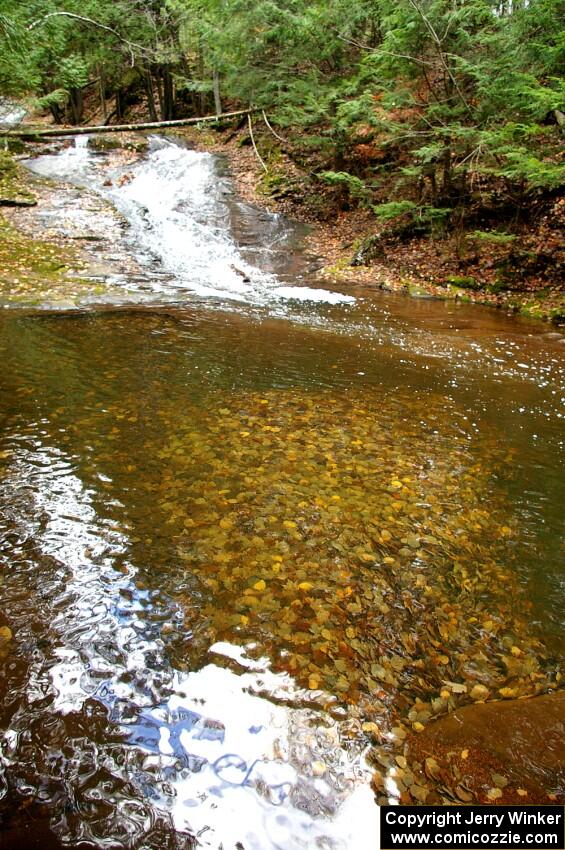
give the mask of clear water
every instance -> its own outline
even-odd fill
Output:
[[[239,205],[213,158],[159,142],[145,162],[128,167],[133,179],[104,189],[105,161],[80,148],[38,161],[33,167],[105,190],[132,224],[126,238],[148,268],[159,268],[149,307],[39,315],[10,312],[0,317],[0,501],[1,605],[2,701],[4,846],[191,847],[192,837],[210,848],[363,848],[374,845],[376,814],[365,755],[370,743],[368,721],[388,735],[415,702],[436,698],[444,680],[462,681],[478,657],[494,687],[542,688],[554,681],[563,657],[565,575],[562,556],[562,343],[540,325],[461,305],[352,293],[285,298],[280,290],[301,284],[322,291],[288,224]],[[540,679],[507,678],[499,659],[515,643],[536,666]],[[429,636],[449,609],[439,650]],[[184,306],[158,306],[171,291]]]

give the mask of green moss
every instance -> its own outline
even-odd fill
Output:
[[[486,289],[489,293],[498,294],[503,291],[507,289],[507,283],[502,279],[498,278],[494,283],[487,286]]]
[[[351,259],[351,266],[370,265],[376,259],[382,258],[384,251],[384,242],[381,234],[375,234],[365,238],[356,246]]]
[[[259,189],[266,195],[277,195],[281,187],[284,187],[285,181],[284,175],[275,171],[270,170],[263,173],[259,182]]]
[[[10,206],[13,205],[32,205],[36,203],[35,197],[25,185],[25,178],[19,165],[8,151],[0,151],[0,205]]]
[[[21,139],[13,137],[4,137],[3,142],[6,146],[6,148],[10,153],[21,154],[26,151],[26,143]]]
[[[89,140],[88,145],[92,150],[102,152],[120,149],[124,146],[122,139],[115,135],[101,135],[97,136],[94,136]]]
[[[275,151],[274,158],[269,155],[267,159],[268,167],[268,171],[264,172],[260,179],[258,187],[262,194],[279,200],[291,196],[295,199],[302,197],[305,191],[303,183],[295,178],[290,176],[281,170]]]
[[[334,263],[324,268],[325,272],[331,275],[339,275],[347,270],[350,271],[351,267],[350,262],[348,258],[341,258]]]
[[[480,285],[474,277],[466,276],[459,276],[453,275],[446,278],[446,283],[461,289],[467,289],[477,291],[481,289]]]
[[[9,301],[31,303],[73,297],[86,291],[92,291],[92,282],[85,282],[71,276],[79,271],[82,264],[77,254],[71,249],[67,249],[64,254],[61,246],[56,243],[33,239],[14,228],[0,215],[0,296]]]
[[[433,298],[434,296],[424,287],[415,283],[411,282],[407,284],[406,288],[410,296],[414,298]]]
[[[527,300],[519,300],[514,297],[507,302],[512,309],[524,316],[531,318],[547,320],[557,325],[565,324],[565,297],[561,291],[549,289],[537,291],[535,299]]]
[[[122,149],[135,151],[141,153],[145,152],[148,147],[148,140],[144,138],[135,139],[124,137],[120,134],[109,134],[105,135],[94,135],[89,140],[89,148],[95,151],[103,152]]]

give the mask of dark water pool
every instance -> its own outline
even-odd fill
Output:
[[[532,325],[502,319],[486,311],[384,297],[352,309],[350,335],[329,307],[319,322],[310,324],[202,310],[162,310],[65,315],[6,315],[0,319],[2,570],[1,576],[4,846],[45,846],[49,835],[58,847],[191,847],[191,835],[209,847],[363,847],[375,818],[364,753],[373,738],[415,718],[442,711],[440,694],[450,681],[466,685],[449,700],[465,702],[475,683],[516,697],[556,686],[563,657],[564,575],[560,554],[563,490],[560,408],[562,345]]]

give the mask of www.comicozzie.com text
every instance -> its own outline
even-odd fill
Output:
[[[407,828],[407,833],[391,832],[390,839],[392,845],[432,846],[434,842],[439,842],[443,845],[491,846],[532,846],[557,847],[558,837],[556,832],[535,832],[527,833],[523,831],[525,826],[549,826],[562,824],[563,813],[554,811],[548,812],[505,811],[493,812],[478,812],[471,809],[464,813],[460,811],[452,812],[404,813],[398,810],[388,810],[385,815],[385,821],[388,826]],[[448,832],[444,827],[490,827],[500,831],[502,826],[509,827],[517,827],[521,831],[473,832],[470,829],[464,832]],[[436,835],[418,832],[422,827],[434,827],[445,831]]]

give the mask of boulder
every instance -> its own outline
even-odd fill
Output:
[[[429,725],[417,738],[417,750],[422,754],[445,754],[447,750],[473,752],[475,757],[467,762],[467,767],[472,769],[472,764],[498,763],[514,785],[528,788],[536,794],[553,794],[561,798],[565,791],[565,689],[549,694],[525,699],[491,702],[467,705]]]

